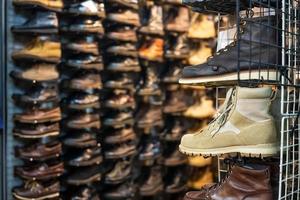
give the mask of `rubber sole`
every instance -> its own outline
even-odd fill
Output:
[[[51,122],[56,122],[61,120],[61,117],[54,117],[52,118],[38,119],[32,120],[16,119],[14,120],[24,123],[29,123],[34,124],[38,123]]]
[[[13,133],[13,135],[21,138],[32,139],[42,138],[51,136],[55,136],[59,135],[59,131],[52,131],[54,132],[50,132],[40,135],[27,135],[20,133]]]
[[[238,78],[238,72],[225,74],[224,75],[212,76],[201,77],[189,78],[180,78],[179,81],[180,84],[201,84],[217,82],[227,82],[236,81],[241,80],[239,81],[256,80],[275,81],[279,81],[280,79],[279,78],[280,74],[278,71],[274,70],[262,70],[258,71],[256,70],[253,70],[249,71],[240,71],[239,76]]]
[[[279,150],[279,145],[277,144],[257,144],[259,145],[239,146],[232,146],[219,148],[205,149],[198,149],[186,147],[182,145],[179,145],[179,151],[189,156],[213,156],[231,153],[239,153],[243,156],[256,157],[267,157],[272,156],[277,154]]]
[[[13,191],[13,195],[16,199],[23,200],[41,200],[54,198],[59,197],[59,193],[58,192],[56,193],[51,194],[40,197],[29,198],[20,196],[18,195],[14,192]]]

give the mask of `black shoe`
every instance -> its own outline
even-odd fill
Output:
[[[84,166],[99,165],[103,160],[103,158],[101,154],[101,148],[99,147],[95,147],[97,148],[90,148],[86,149],[79,155],[75,158],[72,158],[74,159],[68,161],[68,164],[72,166],[76,166],[79,167]]]
[[[97,140],[95,135],[90,133],[81,133],[83,134],[73,135],[71,136],[73,137],[69,137],[65,139],[64,140],[64,144],[71,147],[82,148],[89,148],[97,146],[98,144]]]
[[[70,198],[72,199],[70,200],[100,200],[100,198],[97,193],[97,192],[94,188],[88,187],[82,187],[84,188],[80,188],[78,192]]]
[[[133,58],[128,58],[118,61],[109,63],[107,67],[107,70],[111,71],[124,72],[140,72],[141,70],[141,68],[137,59]]]
[[[16,25],[11,28],[12,32],[21,33],[29,32],[36,33],[57,33],[58,31],[58,21],[57,16],[55,12],[36,12],[36,14],[22,25]]]
[[[97,2],[93,0],[86,0],[86,1],[75,3],[70,5],[66,10],[66,12],[73,14],[80,15],[94,16],[98,16],[104,18],[105,16],[104,4],[102,3]]]
[[[134,119],[132,115],[132,113],[128,112],[121,112],[109,117],[105,118],[103,124],[107,126],[120,127],[127,125],[132,125],[134,123]]]
[[[100,71],[103,69],[102,57],[100,56],[86,55],[82,55],[80,56],[76,56],[73,58],[69,58],[66,62],[65,60],[65,65],[71,67],[83,69],[92,69]]]
[[[251,80],[278,81],[280,74],[280,70],[276,67],[279,63],[279,50],[278,43],[276,40],[276,33],[275,28],[269,28],[272,27],[276,27],[274,17],[258,17],[254,18],[244,19],[240,27],[240,40],[232,43],[220,51],[214,56],[208,59],[206,63],[200,65],[189,67],[185,67],[182,72],[182,76],[179,82],[185,84],[189,84],[194,83],[201,84],[234,82],[238,81],[238,74],[239,76],[239,80],[244,81]],[[239,59],[236,58],[239,52]],[[239,42],[239,49],[237,43],[237,42]],[[238,65],[239,67],[239,74],[238,71]]]
[[[84,185],[89,184],[100,181],[101,179],[101,175],[99,166],[95,166],[83,168],[78,169],[71,174],[66,180],[68,184],[75,185]]]
[[[69,24],[63,25],[61,28],[62,31],[70,32],[87,33],[95,33],[102,34],[104,33],[104,29],[101,21],[99,20],[87,19],[83,20],[79,18],[78,19],[73,22],[72,22]]]

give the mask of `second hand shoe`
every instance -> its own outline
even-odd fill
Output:
[[[13,0],[13,4],[15,5],[22,6],[39,6],[49,10],[58,11],[58,12],[62,11],[62,10],[64,6],[63,0]]]
[[[232,43],[219,51],[213,56],[208,58],[206,63],[194,66],[185,67],[182,72],[182,76],[179,82],[185,84],[199,84],[231,82],[235,82],[239,80],[258,80],[277,81],[281,71],[276,67],[278,64],[278,50],[279,52],[278,44],[276,40],[275,21],[274,17],[258,17],[256,18],[251,18],[241,21],[239,39],[237,39]],[[240,58],[236,58],[238,54]]]
[[[257,165],[249,164],[241,167],[239,166],[233,166],[227,178],[218,184],[213,184],[209,186],[204,186],[204,188],[199,191],[194,191],[186,193],[184,200],[214,200],[225,199],[244,200],[248,199],[255,200],[272,200],[272,188],[270,182],[270,171],[269,167]]]
[[[33,40],[26,45],[23,49],[15,51],[12,54],[12,58],[17,60],[22,59],[26,59],[44,61],[54,63],[59,63],[61,59],[61,43],[47,40],[43,40],[40,38],[36,38],[38,39]]]
[[[271,156],[276,154],[279,149],[274,118],[270,114],[269,109],[273,93],[271,87],[261,88],[247,88],[237,87],[228,91],[224,104],[218,116],[206,127],[200,131],[193,134],[188,134],[184,135],[179,146],[180,151],[188,155],[202,155],[206,156],[219,155],[229,153],[241,153],[241,155],[252,156]]]

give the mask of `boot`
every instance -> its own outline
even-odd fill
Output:
[[[159,81],[157,76],[154,71],[154,70],[149,67],[147,69],[146,78],[142,87],[139,89],[138,94],[141,95],[160,95],[161,93],[161,91],[158,84]]]
[[[151,9],[150,18],[147,25],[140,28],[142,29],[138,30],[143,33],[147,33],[154,34],[163,35],[163,10],[161,6],[153,6]]]
[[[271,87],[261,88],[247,88],[237,87],[228,91],[224,104],[218,116],[205,128],[195,134],[187,134],[183,136],[180,146],[180,151],[188,155],[202,155],[206,156],[240,152],[242,155],[267,156],[276,154],[279,149],[277,138],[275,123],[273,118],[270,114],[269,109],[271,102],[272,91]]]
[[[194,13],[191,20],[191,25],[188,31],[188,36],[189,38],[200,39],[204,39],[213,38],[216,36],[216,32],[214,18],[211,16],[207,15],[203,15],[196,13]]]
[[[166,57],[169,58],[173,58],[184,59],[188,57],[190,52],[190,51],[187,39],[185,35],[182,35],[177,38],[177,41],[173,49],[168,49],[165,54]]]
[[[201,42],[200,47],[197,49],[191,51],[188,59],[188,63],[191,65],[198,65],[206,62],[208,57],[210,57],[212,54],[212,50],[208,43],[205,42]]]
[[[184,68],[182,74],[182,78],[180,79],[180,83],[190,84],[191,83],[199,83],[206,84],[204,83],[244,80],[261,80],[278,81],[279,72],[275,67],[279,64],[278,59],[278,43],[276,39],[276,32],[274,28],[269,28],[275,26],[275,21],[274,17],[260,17],[256,18],[249,18],[240,22],[239,39],[237,39],[232,43],[223,49],[219,51],[213,56],[207,59],[206,63],[200,65]],[[238,41],[240,45],[236,45]],[[237,59],[237,54],[240,57]],[[237,72],[239,67],[239,74]]]
[[[164,51],[163,49],[164,45],[164,41],[163,40],[159,38],[156,38],[150,41],[145,43],[139,50],[139,56],[144,59],[152,61],[156,61],[160,62],[163,61],[163,55]]]
[[[170,22],[166,24],[166,29],[170,31],[183,32],[187,32],[187,31],[189,27],[189,12],[188,8],[184,7],[179,7],[178,10],[177,16],[170,21]]]
[[[197,191],[189,192],[185,194],[184,200],[217,200],[221,199],[240,200],[272,200],[272,189],[270,183],[270,171],[268,167],[259,165],[246,165],[242,167],[238,166],[233,166],[231,171],[226,179],[221,182],[221,183],[208,186],[204,186],[203,190]]]
[[[161,169],[158,167],[152,167],[150,173],[150,174],[148,178],[142,186],[141,185],[140,192],[141,196],[151,196],[155,194],[157,194],[162,191],[163,191],[163,182],[162,178]]]

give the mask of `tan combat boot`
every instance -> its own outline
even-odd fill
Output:
[[[195,134],[187,134],[183,136],[180,146],[180,151],[189,155],[216,155],[240,152],[242,155],[267,156],[276,154],[279,149],[274,119],[270,114],[269,109],[273,92],[271,87],[259,88],[247,88],[237,87],[229,90],[226,96],[226,99],[218,116],[205,128]]]

